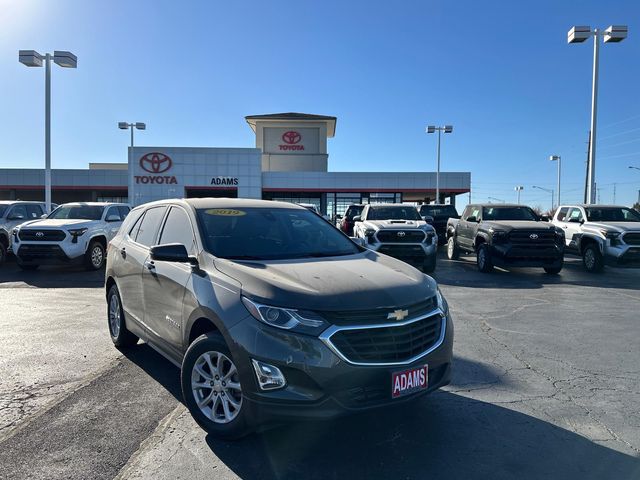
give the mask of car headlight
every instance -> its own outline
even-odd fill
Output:
[[[68,231],[71,236],[72,236],[72,243],[77,243],[77,241],[78,237],[82,236],[89,229],[87,228],[82,228],[78,229],[69,229]]]
[[[18,238],[19,228],[17,227],[12,230],[12,234],[13,236],[14,242],[19,243],[19,236]]]
[[[446,300],[438,287],[436,293],[437,305],[440,310],[446,314],[447,312],[448,314],[448,304]]]
[[[364,234],[366,239],[368,243],[376,243],[375,232],[375,230],[370,228],[369,228],[365,230]]]
[[[328,326],[327,322],[315,312],[270,306],[255,302],[243,296],[241,300],[251,315],[258,320],[266,324],[280,329],[291,330],[301,333],[314,334],[318,334]]]
[[[506,241],[507,237],[507,232],[500,230],[494,230],[490,233],[492,233],[492,238],[495,243],[500,243]]]
[[[605,238],[610,240],[611,245],[617,245],[619,242],[620,232],[610,231],[608,231],[604,229],[600,230],[600,232]]]

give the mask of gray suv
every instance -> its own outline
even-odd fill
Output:
[[[15,227],[27,221],[38,219],[45,214],[45,204],[41,202],[21,201],[0,201],[0,264],[4,262],[8,251],[11,245],[12,236],[12,232]]]
[[[240,199],[189,199],[152,202],[132,210],[108,248],[106,274],[108,325],[113,343],[119,348],[135,345],[140,337],[180,368],[184,402],[199,425],[220,438],[237,438],[266,423],[305,418],[324,419],[364,410],[401,404],[448,384],[451,374],[453,327],[447,304],[433,279],[403,262],[361,247],[308,209],[287,203]]]

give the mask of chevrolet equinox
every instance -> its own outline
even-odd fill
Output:
[[[142,339],[181,369],[181,385],[185,404],[198,424],[217,438],[238,438],[263,424],[298,419],[322,419],[410,401],[449,383],[452,357],[453,327],[448,308],[433,279],[400,260],[363,248],[314,213],[293,204],[270,201],[219,198],[158,201],[134,208],[108,247],[106,274],[108,325],[114,346],[124,349]]]

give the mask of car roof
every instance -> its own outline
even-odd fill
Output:
[[[129,205],[125,203],[113,202],[70,202],[62,204],[58,205],[60,206],[77,206],[75,205],[82,206],[129,206]]]
[[[484,203],[480,204],[472,204],[469,206],[488,207],[494,207],[492,208],[499,207],[523,207],[532,208],[527,205],[522,204],[504,203]]]
[[[629,207],[621,205],[605,204],[564,204],[559,207],[561,208],[568,207],[572,207],[593,208],[629,208]]]
[[[399,208],[404,207],[417,208],[416,206],[399,203],[375,203],[373,204],[369,204],[370,209],[371,208],[385,208],[383,207]]]
[[[15,200],[0,200],[0,205],[10,205],[19,203],[30,204],[38,204],[42,205],[46,202],[35,201]]]
[[[233,198],[192,198],[188,199],[183,199],[173,200],[174,203],[185,203],[196,209],[209,208],[254,208],[277,209],[302,209],[306,210],[306,208],[297,204],[286,202],[268,200]],[[152,202],[162,204],[172,203],[165,201]]]

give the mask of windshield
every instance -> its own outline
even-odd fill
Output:
[[[263,260],[339,256],[360,253],[358,247],[339,231],[317,215],[308,210],[296,209],[240,208],[236,209],[197,209],[204,243],[208,251],[217,257],[232,259]]]
[[[76,205],[62,205],[55,210],[46,218],[51,219],[72,219],[95,220],[100,220],[104,210],[104,206]]]
[[[367,220],[422,220],[416,208],[412,206],[391,206],[389,207],[371,207],[367,215]]]
[[[482,220],[487,221],[538,221],[538,217],[531,208],[522,206],[522,207],[515,206],[513,207],[483,207],[483,213]]]
[[[420,214],[423,216],[431,216],[435,218],[441,217],[445,217],[449,218],[454,217],[458,217],[458,214],[454,206],[449,205],[441,206],[424,205],[420,207]]]
[[[351,220],[356,216],[360,216],[364,208],[363,206],[350,206],[347,211],[345,215],[347,219]]]
[[[5,212],[7,208],[5,205],[0,205],[0,218],[3,217]]]
[[[593,222],[640,222],[640,214],[634,210],[625,207],[605,208],[586,208],[587,220]]]

